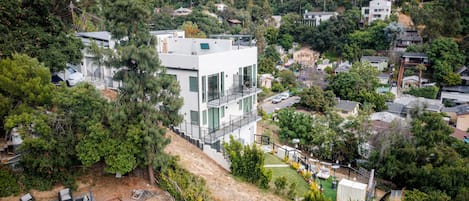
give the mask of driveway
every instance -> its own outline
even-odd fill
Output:
[[[300,97],[296,96],[292,96],[287,99],[280,102],[281,103],[274,104],[271,102],[271,98],[267,98],[267,101],[264,102],[260,104],[261,108],[267,113],[269,114],[273,112],[275,109],[276,108],[280,109],[285,108],[291,106],[295,103],[298,103],[300,99]]]

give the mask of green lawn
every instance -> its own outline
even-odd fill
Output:
[[[301,175],[300,175],[295,171],[289,167],[277,167],[275,168],[265,168],[267,169],[271,169],[273,174],[272,177],[272,185],[275,180],[275,179],[281,176],[285,176],[287,179],[288,185],[294,181],[297,185],[297,196],[301,197],[309,190],[309,186],[308,185]],[[285,192],[288,191],[288,186],[286,190],[285,188]]]
[[[268,153],[263,154],[265,155],[265,159],[264,163],[265,165],[280,164],[287,164],[285,163],[276,156],[273,155]]]
[[[326,197],[331,199],[332,201],[336,201],[337,189],[332,189],[332,177],[330,177],[330,178],[326,180],[320,179],[320,181],[324,189],[324,193]]]

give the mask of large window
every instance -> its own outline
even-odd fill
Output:
[[[191,123],[191,124],[196,125],[200,124],[199,123],[199,116],[198,111],[190,111]]]
[[[204,110],[202,115],[203,121],[203,125],[206,125],[207,123],[207,110]]]
[[[191,92],[198,92],[198,81],[197,77],[189,77],[189,85],[190,85],[189,87]]]
[[[208,75],[208,101],[211,101],[219,98],[219,79],[218,74]]]
[[[221,72],[220,75],[220,86],[221,90],[220,88],[221,92],[221,97],[225,96],[224,95],[224,89],[225,91],[224,86],[224,75],[225,77],[224,72]]]

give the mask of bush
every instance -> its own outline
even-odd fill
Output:
[[[294,200],[296,198],[297,192],[296,190],[297,184],[293,182],[293,183],[290,184],[287,194],[287,197],[292,200]]]
[[[204,179],[194,175],[184,169],[179,167],[176,162],[174,157],[170,162],[167,168],[163,169],[160,175],[159,183],[161,188],[167,191],[177,200],[195,201],[204,200],[212,200],[210,193],[206,190],[205,181]]]
[[[224,147],[229,157],[231,163],[230,168],[231,171],[234,176],[238,176],[246,180],[251,183],[257,184],[260,188],[269,188],[269,184],[272,178],[272,171],[264,169],[264,163],[265,157],[263,151],[257,148],[255,144],[252,147],[248,146],[243,146],[239,141],[235,140],[233,136],[230,136],[230,143],[224,143]]]
[[[287,178],[285,176],[281,176],[281,177],[276,178],[274,182],[275,186],[276,193],[280,195],[284,194],[283,193],[283,191],[286,187],[287,183]]]
[[[8,170],[4,169],[0,169],[0,197],[6,197],[12,195],[17,195],[19,194],[21,190],[19,185],[14,175]]]
[[[295,162],[291,162],[291,168],[295,170],[296,171],[300,168],[300,164]]]
[[[272,85],[272,91],[275,92],[280,92],[284,91],[284,88],[282,84],[276,81],[274,81]]]
[[[436,98],[438,94],[439,88],[435,86],[429,86],[420,88],[411,87],[410,90],[405,92],[405,93],[410,94],[414,96],[427,98],[432,99],[436,99]]]
[[[303,172],[302,170],[302,175],[304,179],[308,181],[310,178],[311,180],[312,174],[310,171],[304,170]]]
[[[56,180],[44,178],[39,176],[35,176],[27,174],[23,174],[21,177],[21,182],[27,190],[33,189],[41,191],[46,191],[51,190]]]

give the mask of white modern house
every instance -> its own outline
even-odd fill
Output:
[[[167,68],[167,73],[175,77],[180,85],[180,96],[184,98],[184,103],[179,112],[185,118],[180,125],[172,125],[180,132],[194,140],[198,140],[198,145],[203,143],[203,150],[211,148],[212,152],[206,153],[213,158],[213,150],[220,151],[223,142],[229,140],[229,136],[232,135],[244,144],[250,144],[254,143],[257,121],[261,120],[257,113],[257,94],[262,91],[257,87],[257,47],[234,45],[233,40],[219,39],[200,39],[184,38],[184,31],[174,30],[150,32],[157,37],[158,43],[156,48],[162,65]],[[85,48],[83,61],[80,69],[86,80],[90,82],[99,88],[118,88],[120,84],[111,80],[116,70],[103,66],[98,66],[95,61],[95,56]],[[88,47],[93,40],[101,47],[113,49],[115,45],[115,41],[111,39],[109,32],[89,32],[75,34]]]
[[[369,7],[362,7],[362,14],[366,23],[369,24],[374,21],[380,19],[380,20],[384,20],[390,17],[391,11],[391,4],[392,4],[390,0],[373,0],[369,2]]]
[[[114,49],[115,47],[116,41],[111,38],[111,34],[105,30],[101,32],[82,32],[76,33],[76,37],[80,39],[86,48],[82,50],[83,58],[80,66],[77,70],[82,73],[86,81],[90,82],[94,85],[99,89],[109,88],[113,89],[117,89],[119,87],[119,83],[112,80],[112,78],[116,69],[109,68],[102,64],[97,63],[96,56],[89,51],[89,48],[94,41],[99,47],[107,49]],[[161,52],[162,51],[167,48],[167,40],[173,38],[184,38],[184,31],[178,30],[164,30],[162,31],[151,31],[150,33],[157,37],[157,51]]]
[[[184,104],[180,111],[184,118],[184,122],[177,126],[179,130],[195,139],[202,140],[204,144],[209,144],[213,148],[219,150],[223,141],[229,140],[229,134],[245,144],[253,144],[256,130],[256,122],[261,119],[257,115],[257,94],[261,91],[257,86],[257,48],[255,47],[233,45],[232,40],[218,39],[211,39],[173,38],[168,40],[167,49],[159,53],[161,64],[168,68],[167,73],[175,76],[181,87],[181,95],[184,99]]]
[[[308,12],[306,9],[305,12],[303,16],[303,23],[310,26],[316,26],[320,25],[323,21],[326,21],[330,19],[331,17],[336,16],[339,14],[336,12]]]

